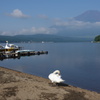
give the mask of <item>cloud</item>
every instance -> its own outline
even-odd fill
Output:
[[[54,26],[59,27],[63,27],[69,29],[82,29],[87,28],[85,29],[90,28],[92,28],[95,27],[93,28],[100,27],[100,22],[93,22],[95,23],[81,21],[74,20],[64,21],[59,20],[61,21],[56,21],[54,25]]]
[[[8,35],[12,36],[17,35],[28,35],[41,34],[53,34],[57,33],[57,32],[56,28],[47,28],[43,27],[35,28],[37,27],[33,27],[29,29],[24,29],[17,31],[2,31],[1,30],[0,35]]]
[[[0,35],[11,36],[17,35],[17,32],[13,31],[2,31],[1,30]]]
[[[43,27],[35,28],[37,27],[33,27],[30,29],[22,29],[20,32],[20,34],[29,34],[27,33],[32,34],[53,34],[57,33],[57,32],[56,28],[47,28]]]
[[[13,10],[13,12],[8,14],[7,15],[18,18],[29,18],[31,16],[27,15],[26,16],[23,12],[22,14],[22,11],[18,9],[14,9],[16,10]]]

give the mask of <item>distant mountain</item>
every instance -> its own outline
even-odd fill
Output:
[[[81,38],[71,37],[67,37],[55,35],[49,35],[43,34],[39,34],[37,35],[23,35],[9,36],[0,36],[0,42],[6,42],[4,41],[15,42],[43,42],[41,41],[48,42],[82,42],[93,41],[91,39],[87,38]]]
[[[94,10],[89,10],[85,12],[80,15],[79,15],[73,18],[80,21],[91,22],[100,22],[100,11]]]

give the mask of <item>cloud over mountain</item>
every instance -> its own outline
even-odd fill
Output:
[[[91,10],[87,11],[78,16],[68,19],[64,19],[57,17],[59,18],[51,18],[50,20],[50,16],[46,16],[45,14],[41,14],[36,17],[40,18],[42,19],[35,22],[34,20],[33,23],[34,25],[27,28],[28,27],[24,27],[21,29],[20,27],[20,30],[12,31],[13,32],[9,31],[1,31],[0,34],[5,35],[12,35],[29,34],[54,34],[66,36],[88,36],[92,37],[100,34],[100,12],[95,10]],[[31,17],[25,14],[20,10],[18,9],[14,9],[16,10],[12,10],[14,11],[8,15],[11,16],[18,18],[27,18]],[[36,27],[34,23],[34,21],[37,25],[40,24],[40,21],[43,20],[43,24],[44,24],[46,25],[42,26],[42,23],[40,27]],[[51,22],[53,24],[47,27],[46,24]],[[45,21],[47,22],[45,22],[44,19],[49,19]],[[32,19],[35,20],[35,19],[36,18]]]
[[[85,36],[93,37],[100,34],[100,12],[96,10],[91,10],[87,11],[78,16],[65,20],[61,20],[55,21],[54,25],[50,27],[56,28],[57,32],[58,31],[57,35],[58,34],[66,36],[82,36],[87,37]]]

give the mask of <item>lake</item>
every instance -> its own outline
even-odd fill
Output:
[[[48,78],[48,75],[52,72],[56,70],[60,70],[61,72],[62,77],[65,81],[65,83],[82,88],[94,91],[100,92],[100,45],[99,43],[79,42],[74,43],[69,42],[71,43],[13,43],[19,46],[24,47],[24,49],[28,49],[38,51],[48,51],[48,54],[37,55],[21,57],[20,59],[6,59],[2,61],[0,61],[0,66],[1,66],[12,69],[27,73],[40,76],[46,78]],[[0,45],[4,45],[6,44],[2,44]]]

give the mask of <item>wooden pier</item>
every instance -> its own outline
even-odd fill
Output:
[[[48,51],[25,51],[23,52],[8,52],[10,53],[6,52],[0,52],[0,60],[12,58],[16,59],[15,58],[21,59],[19,58],[22,56],[26,56],[37,55],[44,54],[48,54]]]

